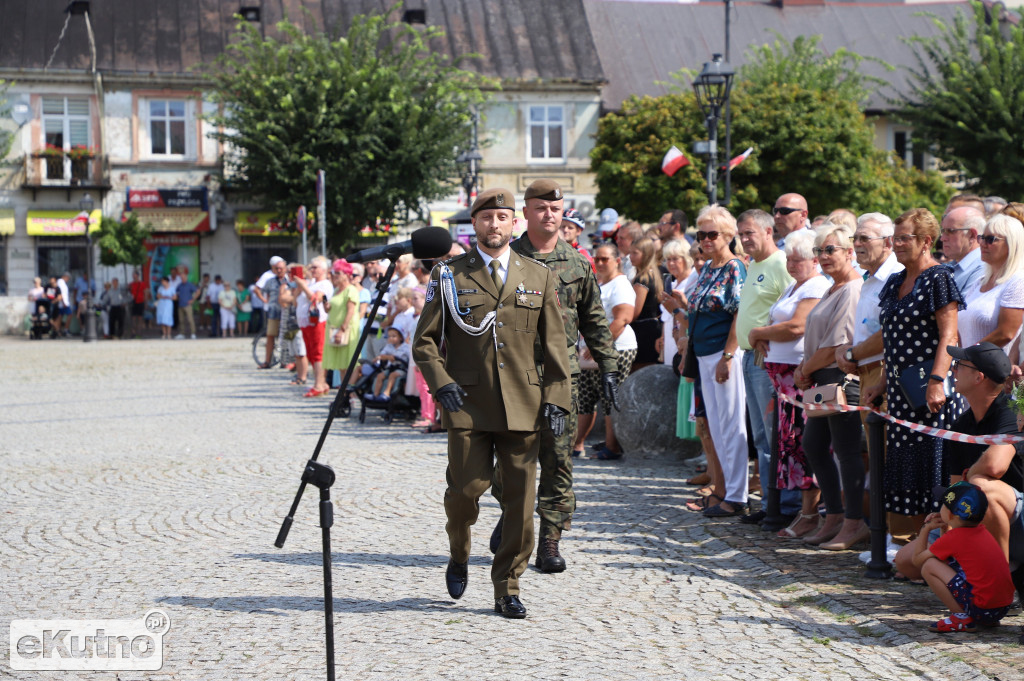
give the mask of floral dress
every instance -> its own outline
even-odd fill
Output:
[[[930,414],[926,409],[916,410],[907,402],[900,387],[899,376],[906,368],[934,359],[939,342],[939,330],[934,312],[955,301],[959,311],[965,308],[963,299],[948,266],[936,265],[919,274],[911,292],[901,298],[898,293],[907,276],[905,271],[893,274],[882,289],[879,300],[883,339],[887,397],[889,413],[898,418],[938,428],[948,428],[965,411],[961,395],[954,393],[937,414]],[[932,497],[932,489],[943,482],[943,440],[914,431],[889,421],[886,428],[886,457],[883,486],[886,510],[893,513],[910,516],[923,514],[936,510],[937,506]]]

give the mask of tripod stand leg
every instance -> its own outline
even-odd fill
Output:
[[[322,531],[322,556],[324,579],[324,599],[327,675],[328,681],[334,681],[335,673],[332,580],[331,550],[330,529],[333,524],[333,510],[329,488],[321,488],[320,493],[320,524]]]

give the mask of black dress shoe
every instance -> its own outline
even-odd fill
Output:
[[[522,619],[526,617],[526,609],[516,594],[497,598],[495,601],[495,612],[502,614],[504,617],[514,619]]]
[[[541,538],[538,546],[535,564],[538,569],[545,573],[560,573],[566,569],[566,563],[559,551],[559,539],[549,536]]]
[[[458,600],[464,594],[468,581],[468,563],[458,563],[451,559],[449,559],[445,577],[447,589],[450,596],[454,599]]]
[[[759,511],[749,514],[741,516],[739,521],[745,524],[759,524],[766,517],[767,513],[763,510],[759,510]]]
[[[504,517],[502,513],[490,537],[489,544],[489,548],[492,554],[496,554],[500,546],[502,535],[502,526]]]

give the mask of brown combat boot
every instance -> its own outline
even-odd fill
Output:
[[[541,537],[538,543],[537,555],[535,563],[536,567],[545,573],[560,573],[566,569],[566,563],[559,551],[559,537],[554,535],[547,535]]]

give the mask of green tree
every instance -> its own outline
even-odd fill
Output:
[[[150,232],[149,228],[140,224],[137,216],[133,214],[127,219],[122,221],[107,217],[103,217],[99,229],[93,238],[99,249],[99,260],[104,266],[113,267],[119,265],[125,265],[127,278],[127,266],[137,267],[144,264],[147,256],[147,252],[144,242]]]
[[[10,106],[7,97],[7,93],[11,84],[3,79],[0,79],[0,120],[6,120],[10,113]],[[0,129],[0,160],[4,159],[9,152],[13,142],[14,136],[10,130],[4,129]]]
[[[748,67],[741,68],[731,97],[733,154],[752,146],[755,153],[732,172],[732,198],[729,208],[735,213],[752,207],[767,208],[782,193],[795,191],[807,196],[813,213],[843,207],[859,212],[878,210],[895,215],[914,205],[937,209],[952,192],[937,173],[921,173],[874,147],[874,132],[858,105],[866,99],[871,81],[853,72],[860,58],[850,53],[826,58],[814,39],[798,39],[791,48],[778,44],[753,49]],[[668,208],[680,207],[692,215],[706,203],[705,171],[707,159],[687,152],[691,141],[707,137],[693,92],[681,91],[660,97],[632,98],[625,103],[621,112],[601,119],[591,163],[599,186],[598,205],[614,207],[631,217],[652,222]],[[659,170],[664,152],[673,144],[684,150],[692,164],[669,178]],[[718,139],[724,139],[724,124]],[[792,64],[792,78],[786,67]]]
[[[212,97],[223,109],[208,119],[224,130],[215,136],[238,152],[226,155],[225,179],[282,216],[291,216],[300,204],[315,208],[315,178],[318,168],[326,171],[326,211],[329,243],[335,247],[350,242],[361,227],[383,220],[406,219],[410,211],[419,211],[425,203],[451,194],[458,171],[455,150],[469,146],[474,107],[484,102],[484,79],[460,67],[461,58],[452,60],[430,49],[430,42],[444,34],[435,27],[417,29],[379,15],[356,16],[345,37],[334,39],[323,33],[307,34],[288,21],[277,24],[278,37],[262,37],[257,27],[240,20],[232,45],[210,72],[216,89]]]
[[[916,37],[906,39],[915,51],[917,67],[910,70],[910,91],[903,103],[902,119],[913,127],[914,144],[934,149],[934,153],[945,161],[945,167],[962,170],[972,191],[994,193],[1017,199],[1024,189],[1024,138],[1020,134],[1024,126],[1024,27],[990,18],[983,3],[972,1],[973,17],[958,13],[951,27],[933,17],[940,34],[931,38]]]

